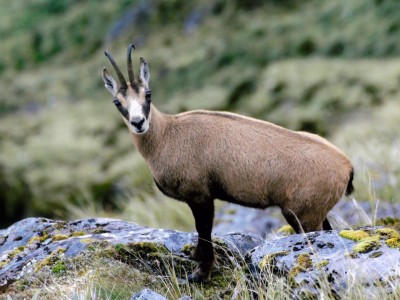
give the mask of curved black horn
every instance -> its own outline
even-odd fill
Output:
[[[127,84],[125,79],[122,73],[118,67],[115,61],[111,55],[108,51],[105,51],[105,54],[110,61],[114,68],[116,72],[120,82],[120,85],[121,87],[126,89],[127,88]]]
[[[134,74],[132,64],[131,54],[132,48],[135,49],[135,46],[132,44],[131,43],[128,47],[127,54],[127,62],[128,72],[129,80],[131,84],[132,86],[134,82]]]

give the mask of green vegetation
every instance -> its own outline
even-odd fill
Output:
[[[353,251],[357,253],[367,253],[369,252],[380,248],[381,244],[379,241],[379,236],[372,236],[363,239],[359,242],[353,247]]]
[[[359,241],[363,239],[364,238],[369,237],[369,234],[366,232],[362,230],[343,230],[340,232],[340,236],[342,237],[356,241]]]
[[[341,237],[352,240],[357,242],[353,248],[353,252],[348,254],[351,257],[358,257],[356,253],[367,253],[379,249],[382,245],[380,241],[384,241],[389,247],[396,248],[400,248],[400,236],[398,232],[394,229],[385,227],[386,228],[380,228],[371,231],[367,230],[343,230],[339,233]],[[378,257],[383,253],[376,252],[375,254],[373,253],[371,257]]]

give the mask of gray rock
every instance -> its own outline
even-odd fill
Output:
[[[215,217],[215,224],[213,229],[213,233],[222,234],[233,232],[252,233],[264,237],[273,231],[278,229],[283,225],[287,224],[282,215],[279,208],[273,207],[261,210],[259,209],[249,208],[234,204],[227,204],[220,210],[218,212]]]
[[[227,204],[216,214],[213,232],[219,234],[223,234],[232,232],[251,233],[265,237],[275,232],[282,226],[287,224],[281,213],[279,208],[275,207],[271,207],[264,210],[249,208],[233,204]],[[332,218],[331,223],[334,229],[338,229],[350,226],[371,225],[366,219],[383,219],[389,217],[396,218],[400,218],[400,204],[380,201],[376,207],[369,202],[365,201],[357,201],[356,204],[352,201],[341,200],[331,211]]]
[[[113,249],[121,258],[130,260],[132,264],[138,263],[139,268],[144,267],[145,272],[160,271],[159,258],[171,259],[179,274],[187,274],[193,270],[196,265],[187,255],[197,242],[197,234],[161,229],[152,229],[135,224],[118,220],[101,218],[80,220],[71,222],[57,221],[40,218],[28,218],[0,231],[0,292],[6,291],[8,286],[27,274],[34,274],[36,269],[50,256],[60,258],[74,257],[94,247],[98,248]],[[338,231],[315,232],[302,235],[293,235],[279,239],[265,241],[257,234],[232,233],[214,235],[213,240],[218,259],[221,263],[230,262],[248,264],[255,279],[261,282],[266,270],[271,270],[279,276],[283,276],[296,283],[298,292],[317,294],[317,286],[323,279],[334,292],[338,293],[349,284],[351,277],[355,276],[365,284],[366,288],[378,282],[383,285],[387,285],[388,293],[392,289],[390,284],[400,284],[398,267],[400,263],[400,252],[398,248],[389,248],[385,241],[390,237],[379,232],[378,227],[366,227],[365,231],[378,238],[372,248],[360,253],[353,250],[357,242],[340,237]],[[132,253],[143,259],[138,260]],[[244,259],[231,259],[239,257]]]
[[[341,218],[349,225],[367,225],[365,218],[365,214],[371,221],[374,217],[376,220],[383,219],[388,217],[395,218],[400,218],[400,204],[383,201],[378,202],[373,204],[367,201],[358,201],[355,203],[352,201],[345,201],[341,200],[332,210],[332,213],[336,216]]]
[[[323,282],[330,286],[333,292],[338,293],[349,285],[354,278],[367,287],[379,283],[383,285],[387,284],[390,291],[390,283],[400,284],[400,274],[398,270],[400,263],[400,253],[399,249],[388,247],[385,242],[386,237],[380,236],[377,247],[366,248],[365,253],[359,253],[353,249],[357,242],[341,237],[337,231],[320,231],[311,233],[294,235],[267,242],[253,250],[249,256],[252,271],[257,278],[262,277],[266,270],[273,270],[276,274],[290,278],[296,282],[299,290],[315,294],[318,286]],[[363,229],[372,236],[378,236],[377,227],[367,227]]]
[[[96,247],[101,247],[101,243],[114,246],[118,244],[125,245],[141,245],[148,243],[164,249],[174,255],[192,262],[188,256],[188,249],[194,247],[197,241],[197,234],[163,229],[152,229],[128,222],[118,220],[101,218],[80,220],[71,222],[57,221],[41,218],[29,218],[18,222],[4,230],[0,230],[0,287],[0,291],[27,273],[34,271],[36,265],[51,255],[62,255],[67,258],[77,256],[95,243]],[[228,249],[230,254],[242,257],[251,249],[260,244],[262,239],[256,235],[236,233],[214,236],[215,242]]]
[[[130,299],[131,300],[166,300],[168,299],[156,292],[146,288],[139,292],[134,294]]]

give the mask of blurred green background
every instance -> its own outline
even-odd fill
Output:
[[[102,83],[101,72],[103,65],[112,70],[102,51],[109,49],[124,71],[127,45],[132,42],[137,46],[134,59],[137,71],[139,55],[145,57],[150,65],[153,103],[165,113],[175,113],[192,109],[228,110],[270,121],[297,130],[306,130],[323,135],[340,147],[350,156],[356,168],[356,199],[398,201],[400,164],[399,160],[400,84],[400,0],[265,0],[199,0],[99,1],[85,0],[0,0],[0,229],[26,216],[41,216],[66,219],[101,216],[116,217],[148,225],[192,230],[194,226],[190,211],[185,205],[162,196],[155,187],[145,162],[133,147],[127,130]]]

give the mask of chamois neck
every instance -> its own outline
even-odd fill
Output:
[[[150,122],[148,131],[144,134],[139,135],[137,134],[131,133],[132,139],[134,144],[136,148],[142,155],[145,159],[149,159],[153,155],[157,155],[158,146],[162,141],[164,133],[166,126],[168,115],[166,115],[157,110],[155,106],[151,105],[149,117]]]

